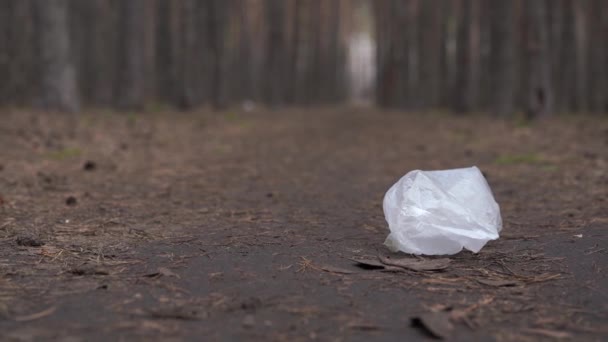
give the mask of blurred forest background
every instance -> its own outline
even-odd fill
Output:
[[[289,105],[305,106],[350,103],[366,103],[412,111],[447,110],[458,113],[483,112],[506,117],[515,115],[542,116],[557,112],[604,113],[608,111],[608,4],[603,0],[275,0],[0,0],[0,106],[29,106],[51,110],[76,112],[85,107],[102,107],[126,110],[139,110],[171,107],[183,110],[204,106],[215,108],[258,103],[273,107]]]

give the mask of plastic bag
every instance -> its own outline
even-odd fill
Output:
[[[411,171],[404,176],[388,190],[384,197],[383,206],[385,217],[391,231],[384,244],[394,252],[401,251],[406,253],[432,255],[455,254],[464,248],[476,253],[490,240],[498,239],[502,224],[499,206],[494,199],[490,187],[479,169],[475,166],[468,168],[434,171]]]

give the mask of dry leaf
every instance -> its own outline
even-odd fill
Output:
[[[50,315],[54,313],[56,311],[56,307],[51,307],[47,309],[30,315],[23,316],[19,316],[15,318],[15,321],[20,322],[24,322],[36,320]]]
[[[425,313],[419,316],[411,318],[412,325],[421,329],[431,336],[439,339],[443,339],[449,336],[454,327],[450,321],[450,317],[448,312],[443,311],[439,312],[435,312]]]

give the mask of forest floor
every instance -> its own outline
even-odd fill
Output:
[[[347,108],[334,109],[175,114],[163,113],[140,114],[90,113],[77,116],[6,111],[0,115],[0,339],[6,341],[53,340],[79,341],[136,340],[385,341],[430,339],[432,334],[457,341],[530,341],[564,339],[599,342],[608,336],[608,118],[564,117],[526,125],[478,117],[457,118],[436,114],[418,115]],[[504,228],[499,239],[488,243],[477,255],[463,250],[442,271],[418,271],[357,265],[353,259],[377,260],[378,256],[411,257],[391,253],[382,245],[388,231],[382,210],[383,193],[408,170],[419,169],[444,169],[477,165],[485,174],[503,213]]]

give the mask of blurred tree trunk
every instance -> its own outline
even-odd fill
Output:
[[[420,70],[419,89],[420,91],[418,95],[423,107],[427,109],[433,108],[439,106],[441,83],[441,44],[442,40],[441,33],[441,4],[442,0],[424,0],[420,2],[419,29],[420,35],[419,66]]]
[[[387,56],[387,62],[388,66],[383,70],[387,89],[385,89],[387,105],[408,110],[412,97],[409,93],[408,84],[409,74],[411,71],[408,58],[411,45],[410,36],[402,34],[403,26],[407,24],[409,12],[408,3],[400,0],[392,0],[388,9],[389,21],[389,28],[387,40],[388,47]]]
[[[77,112],[80,108],[80,102],[76,77],[76,70],[72,60],[70,36],[68,29],[68,5],[67,0],[34,0],[37,11],[41,66],[40,70],[41,90],[41,106],[48,110],[54,110],[70,112]]]
[[[120,59],[120,67],[118,72],[117,101],[117,105],[123,109],[142,109],[144,105],[145,87],[144,42],[145,36],[144,32],[145,22],[145,0],[130,0],[120,2],[121,19],[120,22],[122,26],[120,38],[121,42],[119,51]]]
[[[294,0],[292,19],[292,26],[293,24],[292,33],[290,55],[288,63],[289,72],[288,72],[291,78],[288,83],[287,87],[288,87],[287,101],[290,103],[297,103],[298,99],[298,92],[301,79],[299,71],[299,64],[303,44],[302,29],[303,23],[302,16],[305,8],[304,5],[304,1],[300,0]]]
[[[589,101],[591,111],[598,113],[605,113],[608,109],[608,48],[607,44],[608,30],[608,7],[605,0],[592,0],[590,6],[589,29],[590,35],[589,40],[592,42],[603,42],[603,44],[588,44],[589,66],[589,81],[590,97]]]
[[[551,114],[553,110],[553,96],[552,85],[550,77],[550,67],[551,63],[550,59],[548,27],[547,18],[547,5],[545,1],[526,1],[526,15],[527,25],[526,58],[528,66],[527,77],[527,100],[526,111],[528,118],[545,117]]]
[[[588,60],[588,37],[587,18],[588,14],[587,10],[588,4],[588,0],[577,0],[572,1],[574,17],[575,49],[576,82],[575,83],[575,103],[577,111],[587,112],[589,109],[588,100],[589,96],[588,81],[588,70],[587,66]],[[593,49],[598,48],[594,46]]]
[[[210,102],[213,108],[220,109],[225,106],[224,81],[223,77],[224,75],[224,43],[226,26],[227,6],[226,0],[207,0],[207,24],[208,42],[207,49],[209,53],[209,64],[211,69],[210,80]]]
[[[327,77],[328,89],[325,99],[327,103],[334,103],[340,100],[339,90],[340,88],[340,68],[344,66],[343,60],[341,63],[341,43],[340,30],[341,20],[340,16],[341,12],[340,0],[331,0],[329,10],[328,42],[328,50],[325,59],[326,72],[324,73]]]
[[[567,19],[564,2],[569,0],[555,0],[554,5],[549,7],[549,26],[550,42],[552,54],[551,65],[551,70],[554,94],[554,111],[562,111],[566,108],[568,100],[568,91],[563,85],[566,79],[568,72],[564,51],[567,44],[567,38],[564,33],[567,23]]]
[[[252,61],[253,57],[252,50],[252,39],[250,18],[247,3],[248,0],[240,0],[235,8],[237,9],[240,23],[239,26],[240,30],[239,51],[240,60],[238,64],[239,72],[240,95],[243,100],[250,100],[254,98],[253,72],[252,74],[253,65]]]
[[[390,27],[391,23],[390,16],[390,8],[392,4],[392,0],[377,0],[373,2],[373,9],[375,21],[376,61],[376,79],[375,96],[376,104],[384,107],[390,105],[390,93],[391,88],[390,83],[390,54],[391,49],[390,32]]]
[[[200,62],[197,58],[197,42],[195,22],[196,18],[196,0],[182,0],[180,9],[179,48],[180,53],[175,57],[179,59],[178,67],[179,92],[177,100],[178,107],[182,110],[190,109],[200,103],[200,97],[196,87],[197,80],[202,76],[198,71],[198,66]]]
[[[322,94],[324,86],[322,84],[323,80],[322,59],[323,48],[321,39],[322,31],[320,20],[322,16],[322,0],[309,0],[310,8],[310,14],[307,28],[309,31],[309,43],[308,47],[309,51],[308,56],[309,72],[306,95],[307,99],[306,103],[311,104],[318,104]]]
[[[285,17],[286,13],[284,0],[266,0],[266,16],[267,20],[266,61],[266,102],[272,107],[281,105],[284,101],[284,97],[285,63],[286,59],[284,56],[285,50],[285,39],[284,35],[285,29]]]
[[[407,82],[405,98],[407,102],[406,108],[417,109],[421,106],[419,85],[421,78],[420,63],[420,51],[422,48],[420,36],[419,32],[420,26],[418,22],[420,19],[420,0],[410,0],[406,9],[408,19],[405,25],[407,31],[405,34],[407,41],[406,55],[407,63]]]
[[[33,45],[36,35],[34,17],[32,13],[32,3],[28,0],[14,1],[0,1],[0,80],[0,104],[25,104],[32,99],[32,95],[39,95],[39,89],[33,85],[39,76],[36,58],[37,52]]]
[[[156,35],[156,69],[155,74],[157,78],[155,82],[157,88],[156,95],[160,101],[171,104],[177,103],[175,94],[177,87],[176,67],[177,61],[175,61],[173,36],[174,18],[172,2],[168,0],[158,0],[157,4]]]
[[[511,1],[497,0],[488,1],[490,21],[490,39],[491,48],[489,61],[490,71],[489,69],[491,86],[490,103],[491,109],[494,114],[503,117],[514,115],[514,100],[516,81],[517,83],[516,75],[515,46],[514,42],[515,38],[514,30],[514,5]]]
[[[96,105],[109,106],[113,104],[114,90],[118,56],[118,36],[115,29],[119,22],[120,18],[116,13],[117,7],[115,2],[106,0],[92,0],[88,1],[70,0],[72,14],[71,18],[72,49],[74,57],[77,61],[77,71],[81,97],[82,101]]]
[[[456,61],[456,79],[454,84],[453,99],[454,110],[458,113],[465,113],[476,109],[478,104],[480,77],[479,79],[480,71],[479,67],[480,63],[480,51],[479,0],[462,0],[462,6],[458,24]]]
[[[377,53],[376,58],[377,67],[376,92],[376,102],[381,106],[411,109],[418,105],[417,94],[418,78],[417,74],[418,58],[418,40],[417,1],[406,2],[399,0],[385,0],[375,2],[376,28]]]
[[[9,94],[11,91],[11,78],[9,77],[9,73],[11,61],[9,52],[11,49],[10,21],[12,6],[11,2],[6,1],[4,2],[0,2],[0,79],[6,80],[4,82],[0,82],[0,106],[9,103]]]

